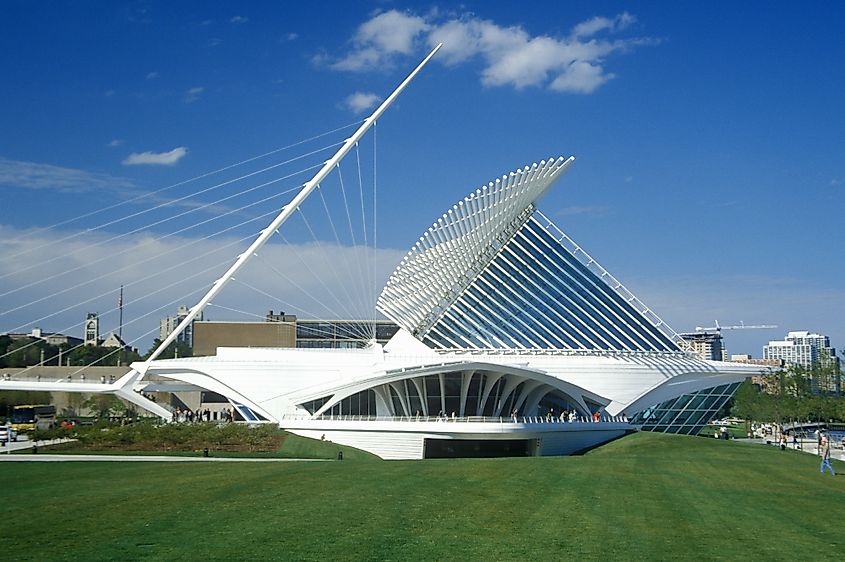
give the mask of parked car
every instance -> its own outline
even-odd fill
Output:
[[[6,444],[7,442],[17,441],[17,431],[10,425],[0,425],[0,443]]]

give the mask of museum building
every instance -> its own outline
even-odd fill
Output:
[[[561,157],[518,169],[472,192],[442,215],[422,236],[391,275],[378,300],[377,309],[400,328],[384,346],[375,340],[361,349],[219,347],[213,356],[150,361],[132,365],[139,372],[225,396],[245,420],[272,423],[297,434],[364,449],[387,459],[463,456],[561,455],[582,451],[637,429],[696,435],[725,403],[744,379],[760,371],[757,366],[700,359],[684,347],[682,338],[537,209],[537,202],[575,161]]]

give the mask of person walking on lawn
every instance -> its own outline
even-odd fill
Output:
[[[830,446],[829,439],[825,436],[823,436],[821,442],[819,450],[819,456],[821,457],[820,472],[822,474],[824,474],[825,467],[829,469],[831,474],[835,476],[835,472],[830,462]]]

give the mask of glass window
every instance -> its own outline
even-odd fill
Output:
[[[430,416],[436,415],[442,411],[442,407],[440,397],[441,395],[439,379],[438,375],[429,375],[424,378],[426,390],[428,406],[428,411]]]
[[[376,336],[377,340],[388,340],[394,336],[400,327],[392,323],[378,322],[376,326]]]

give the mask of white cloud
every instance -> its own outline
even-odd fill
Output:
[[[83,192],[107,189],[113,190],[134,189],[134,184],[128,179],[47,164],[32,162],[18,161],[0,158],[0,186],[14,188],[37,189],[50,189],[65,192]]]
[[[22,162],[0,158],[0,188],[25,189],[41,189],[67,193],[107,192],[119,201],[108,207],[112,208],[119,204],[132,202],[160,207],[176,207],[195,210],[215,216],[232,211],[222,203],[208,203],[186,195],[169,197],[163,193],[170,188],[162,188],[150,191],[135,184],[132,180],[125,178],[35,162]],[[99,211],[93,210],[87,216],[92,216]],[[64,224],[75,221],[63,221]],[[109,221],[115,221],[113,216]]]
[[[609,80],[613,79],[615,75],[611,73],[607,73],[603,71],[602,67],[583,61],[575,61],[563,70],[550,84],[549,88],[556,91],[574,93],[590,93]]]
[[[559,92],[589,94],[614,77],[606,68],[606,57],[613,53],[629,51],[633,47],[657,43],[654,39],[638,37],[612,40],[598,37],[600,33],[618,33],[630,27],[637,19],[626,11],[612,18],[596,17],[577,24],[569,37],[533,36],[521,26],[505,26],[469,15],[442,20],[436,10],[424,16],[391,10],[376,15],[359,27],[351,41],[354,48],[350,53],[330,65],[332,69],[350,71],[368,71],[391,64],[395,58],[419,50],[422,42],[431,46],[444,43],[437,60],[448,66],[454,66],[478,59],[482,60],[481,81],[485,86],[542,87]],[[326,57],[321,55],[314,58],[315,63],[325,62]]]
[[[124,144],[124,141],[121,139],[114,139],[109,142],[107,146],[110,147],[115,148],[113,147],[118,147]]]
[[[230,23],[239,24],[243,24],[248,22],[250,18],[243,16],[238,15],[236,16],[235,16],[230,19]]]
[[[299,34],[294,32],[290,32],[285,35],[285,39],[288,41],[293,41],[299,38]]]
[[[352,40],[354,47],[353,52],[331,65],[334,69],[352,71],[368,70],[389,62],[392,56],[396,54],[410,54],[414,49],[415,41],[419,35],[430,28],[422,17],[400,12],[396,10],[391,10],[376,15],[360,26]]]
[[[373,93],[356,92],[348,96],[344,101],[344,106],[351,110],[355,115],[374,107],[381,99],[379,96]]]
[[[579,38],[589,37],[603,31],[617,32],[623,30],[636,22],[636,17],[626,12],[624,12],[611,19],[604,17],[597,16],[578,24],[573,28],[572,35]]]
[[[524,30],[516,26],[502,27],[488,20],[473,19],[454,19],[434,28],[428,37],[428,43],[432,46],[443,42],[443,47],[440,56],[447,65],[452,65],[464,62],[480,54],[489,61],[495,61],[529,41],[530,37]]]
[[[155,71],[151,71],[153,72],[149,72],[146,76],[146,79],[151,80],[159,77],[159,73]]]
[[[121,163],[125,165],[174,165],[185,156],[187,155],[188,149],[185,147],[178,147],[168,152],[156,153],[148,151],[141,153],[132,153]]]
[[[0,158],[0,188],[23,189],[39,189],[70,193],[107,192],[119,200],[130,201],[142,201],[160,206],[179,207],[189,209],[196,209],[212,215],[219,215],[230,210],[221,204],[210,204],[184,196],[178,197],[168,197],[162,193],[164,189],[151,192],[139,187],[131,179],[41,163],[17,161]],[[97,205],[103,204],[104,199],[98,199]]]
[[[146,350],[157,335],[158,319],[172,314],[179,304],[193,305],[212,281],[218,278],[252,239],[238,241],[241,235],[228,238],[174,237],[159,240],[142,233],[111,241],[113,233],[67,231],[59,233],[17,229],[0,225],[0,262],[5,266],[2,292],[21,289],[5,300],[16,307],[30,302],[35,304],[5,315],[0,309],[0,332],[37,327],[79,336],[85,312],[99,311],[104,332],[118,327],[117,292],[121,284],[125,285],[124,333],[128,341],[142,340],[135,344]],[[808,287],[806,279],[782,279],[738,274],[682,277],[659,271],[642,277],[610,267],[611,271],[675,330],[684,331],[719,320],[722,324],[778,324],[778,330],[738,330],[723,332],[729,352],[759,355],[766,340],[780,338],[789,330],[808,329],[830,335],[838,348],[845,339],[840,311],[845,309],[845,290],[833,281],[824,286]],[[372,271],[372,253],[350,245],[324,244],[282,244],[275,237],[220,295],[214,303],[255,315],[245,316],[214,307],[207,308],[206,317],[215,320],[259,320],[267,310],[280,308],[303,317],[347,317],[372,313],[372,286],[381,287],[406,250],[378,249],[376,282],[358,276]],[[346,306],[346,290],[353,297],[354,309]],[[44,281],[23,290],[25,284]],[[272,296],[257,293],[250,285]],[[57,271],[68,273],[52,278]]]
[[[193,87],[186,91],[184,99],[185,103],[193,103],[198,100],[200,96],[204,93],[205,89],[204,87]]]
[[[145,351],[158,334],[159,319],[173,314],[179,304],[193,305],[251,241],[253,232],[227,238],[183,237],[155,238],[147,234],[137,234],[114,240],[112,234],[87,231],[54,233],[22,230],[0,225],[0,263],[8,264],[2,292],[14,291],[14,308],[26,304],[25,308],[12,312],[0,311],[0,331],[28,331],[35,327],[79,336],[86,311],[100,313],[102,332],[118,328],[117,292],[122,284],[125,288],[124,336]],[[372,281],[374,252],[371,248],[325,243],[283,244],[275,237],[219,295],[205,313],[208,319],[260,321],[268,309],[281,310],[303,317],[330,318],[369,318],[373,314],[375,298],[373,287],[381,287],[404,254],[405,250],[381,249],[376,251],[376,283]],[[228,307],[248,314],[229,312]]]

